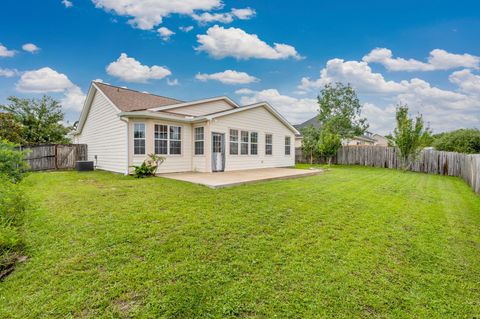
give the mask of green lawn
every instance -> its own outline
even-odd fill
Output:
[[[480,318],[480,196],[475,195],[464,182],[456,178],[360,167],[333,167],[326,173],[312,177],[263,183],[218,190],[160,178],[138,179],[102,172],[83,173],[69,172],[32,173],[23,183],[37,206],[29,213],[24,229],[29,259],[18,267],[0,286],[0,317],[13,318],[63,317],[98,318],[224,318],[228,317],[281,318]]]

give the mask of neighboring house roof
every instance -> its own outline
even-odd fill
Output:
[[[99,90],[103,92],[110,101],[119,109],[124,112],[141,110],[145,110],[156,107],[169,106],[173,104],[185,103],[179,100],[162,96],[137,91],[125,88],[114,86],[99,82],[93,82]]]
[[[300,124],[294,125],[294,126],[297,130],[301,130],[303,128],[311,125],[316,128],[320,128],[322,125],[318,119],[318,116],[316,116]]]

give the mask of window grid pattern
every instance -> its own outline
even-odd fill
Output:
[[[177,126],[170,126],[169,129],[169,154],[172,155],[180,155],[181,153],[181,127]]]
[[[197,127],[194,132],[195,136],[195,149],[194,151],[195,155],[204,155],[204,127]]]
[[[134,123],[134,155],[144,155],[145,153],[145,124],[143,123]]]
[[[249,132],[247,131],[241,131],[241,144],[240,142],[241,155],[248,155],[249,145]]]
[[[155,150],[155,154],[165,155],[168,154],[168,126],[166,125],[159,125],[155,124],[154,136]]]
[[[236,130],[230,129],[230,147],[229,145],[230,151],[230,155],[238,155],[239,138],[238,134],[238,130]]]
[[[273,153],[273,138],[272,134],[266,134],[265,137],[265,154],[268,155],[272,155]]]
[[[251,132],[250,135],[250,155],[257,155],[258,153],[258,133],[256,132]]]
[[[285,155],[290,155],[291,153],[291,138],[290,136],[286,136],[285,139]]]

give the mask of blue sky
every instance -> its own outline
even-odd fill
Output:
[[[112,84],[186,100],[226,95],[243,104],[266,100],[295,124],[312,117],[317,109],[315,98],[323,84],[334,81],[349,82],[356,88],[373,131],[387,133],[393,129],[394,106],[398,103],[407,103],[413,112],[421,112],[435,132],[463,127],[480,127],[480,3],[476,1],[341,1],[294,1],[150,0],[148,6],[141,0],[65,0],[25,1],[3,0],[0,5],[0,104],[10,95],[33,97],[49,94],[62,101],[69,121],[76,121],[91,80],[97,79]]]

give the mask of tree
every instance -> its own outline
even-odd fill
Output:
[[[7,140],[13,143],[19,144],[23,144],[24,142],[22,137],[23,127],[21,123],[19,123],[11,113],[0,113],[0,140],[3,139]]]
[[[480,130],[476,129],[460,129],[455,131],[443,133],[438,135],[432,145],[438,150],[472,154],[476,153],[480,153]]]
[[[403,167],[406,171],[413,161],[418,155],[421,149],[425,146],[427,141],[432,137],[429,129],[425,128],[422,115],[418,115],[415,119],[409,118],[408,113],[409,109],[407,105],[398,105],[396,111],[396,127],[392,139],[393,144],[399,149]]]
[[[332,133],[337,134],[342,138],[351,138],[355,136],[362,135],[368,128],[368,126],[366,118],[361,118],[361,105],[354,89],[349,85],[345,85],[341,83],[337,83],[333,84],[326,84],[318,97],[318,103],[320,107],[319,115],[318,119],[323,127],[328,127]]]
[[[302,137],[303,135],[302,144],[302,150],[303,154],[308,154],[309,160],[310,160],[310,164],[313,164],[313,160],[317,152],[318,147],[318,143],[320,135],[320,131],[312,125],[309,125],[301,129]]]
[[[335,156],[338,150],[341,146],[341,138],[339,134],[333,132],[327,127],[322,129],[317,146],[318,151],[320,155],[325,156],[328,160],[328,165],[330,165],[333,156]]]
[[[64,118],[60,103],[48,96],[44,96],[39,99],[23,99],[15,97],[9,97],[10,105],[0,105],[0,109],[12,114],[16,120],[23,125],[22,136],[25,143],[31,145],[54,143],[70,143],[67,133],[71,130],[61,124]]]

